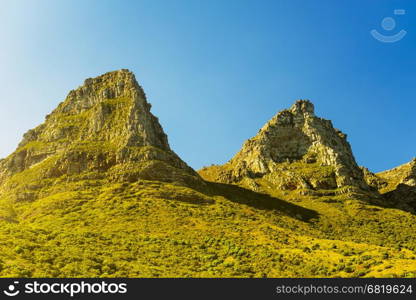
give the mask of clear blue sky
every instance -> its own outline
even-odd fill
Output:
[[[42,122],[45,115],[64,99],[68,91],[82,84],[83,80],[114,69],[127,68],[134,71],[139,82],[144,88],[153,107],[152,111],[160,120],[169,137],[172,148],[189,164],[196,169],[212,163],[224,163],[239,150],[244,140],[256,134],[259,128],[278,111],[288,107],[297,99],[311,99],[315,104],[317,114],[332,121],[336,127],[347,133],[358,163],[378,172],[406,162],[416,155],[416,17],[416,1],[359,0],[337,1],[332,0],[218,1],[104,1],[33,1],[2,0],[0,12],[0,80],[1,84],[0,139],[0,157],[4,157],[15,149],[24,132]],[[373,28],[385,35],[392,35],[404,29],[408,34],[397,43],[381,43],[369,34]],[[396,28],[386,31],[380,22],[390,15],[396,22]],[[394,15],[394,9],[406,9],[406,15]]]

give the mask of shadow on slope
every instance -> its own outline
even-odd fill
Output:
[[[276,210],[290,217],[298,219],[307,222],[319,216],[317,212],[271,196],[267,194],[260,193],[238,186],[230,184],[210,182],[207,182],[207,187],[204,193],[209,196],[222,196],[233,202],[246,205],[263,210]]]
[[[416,187],[401,183],[393,190],[385,193],[381,195],[384,201],[383,201],[377,205],[387,208],[396,208],[410,213],[416,216]]]

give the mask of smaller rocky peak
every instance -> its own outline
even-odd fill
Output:
[[[416,158],[413,158],[411,162],[409,163],[410,167],[408,173],[407,172],[405,179],[404,177],[403,183],[414,187],[416,186]]]
[[[314,116],[314,106],[312,102],[308,100],[298,100],[291,106],[290,111],[291,112],[296,115],[302,114],[303,115],[309,114],[313,116]]]
[[[283,175],[279,173],[282,168],[291,168],[294,173],[305,179],[305,169],[316,171],[310,173],[310,183],[314,188],[323,187],[327,189],[351,186],[365,189],[369,188],[363,177],[363,173],[357,165],[350,146],[344,133],[333,127],[332,122],[316,116],[314,112],[314,106],[310,100],[298,100],[288,109],[282,110],[263,126],[257,135],[245,142],[242,148],[227,164],[226,168],[229,170],[231,181],[239,181],[243,178],[258,178],[263,177],[276,178]],[[319,177],[314,175],[319,173],[324,168],[329,174],[325,184],[316,184],[312,183]]]

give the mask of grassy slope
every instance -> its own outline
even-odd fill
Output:
[[[369,196],[351,193],[346,193],[342,189],[336,190],[319,190],[315,191],[305,190],[277,190],[274,183],[277,178],[294,173],[313,178],[325,178],[325,170],[310,164],[294,163],[290,164],[282,163],[282,170],[262,177],[242,181],[236,184],[242,186],[253,187],[271,196],[316,212],[317,216],[307,222],[308,229],[300,234],[307,237],[322,237],[333,240],[335,244],[340,243],[344,255],[349,255],[343,242],[352,242],[362,244],[369,248],[375,246],[385,247],[384,251],[379,249],[371,254],[365,254],[365,258],[371,257],[377,253],[386,258],[385,249],[409,251],[413,255],[408,262],[397,260],[395,267],[387,260],[380,263],[380,268],[373,269],[365,267],[360,275],[369,276],[416,276],[414,269],[416,265],[415,255],[416,243],[414,236],[416,229],[416,215],[396,209],[370,205],[375,202]],[[206,180],[217,181],[223,172],[223,166],[212,166],[198,171]],[[299,233],[298,229],[290,225],[286,228]],[[332,273],[328,276],[348,276],[341,273]],[[313,274],[306,272],[303,276],[313,276]],[[318,236],[311,228],[319,232]],[[405,269],[414,271],[408,272]],[[225,164],[225,168],[230,167]]]
[[[134,183],[111,183],[104,180],[82,180],[65,184],[65,192],[58,192],[52,195],[32,202],[22,201],[15,204],[3,213],[9,217],[0,220],[0,276],[71,277],[84,276],[175,277],[263,277],[392,276],[416,276],[416,264],[413,240],[408,242],[407,247],[399,247],[396,240],[382,241],[387,234],[371,231],[376,229],[365,223],[368,217],[384,222],[405,228],[415,218],[399,211],[385,209],[376,212],[370,207],[358,209],[357,204],[328,203],[325,199],[290,198],[286,194],[287,201],[249,191],[236,186],[212,183],[199,192],[185,187],[153,181],[141,181]],[[57,181],[54,185],[63,187],[64,183]]]
[[[349,199],[345,194],[336,196],[322,190],[320,195],[301,196],[295,191],[276,191],[266,178],[257,182],[266,194],[255,193],[241,187],[217,183],[208,183],[197,191],[178,185],[143,180],[133,183],[114,183],[140,173],[148,179],[166,174],[191,180],[192,175],[172,167],[161,161],[143,161],[116,165],[107,172],[97,171],[105,161],[95,159],[114,157],[121,142],[111,137],[112,143],[107,142],[106,131],[93,142],[89,140],[84,143],[79,135],[89,128],[93,110],[77,115],[56,115],[49,131],[62,130],[64,138],[53,142],[32,141],[21,147],[15,153],[25,150],[36,154],[50,148],[60,150],[22,172],[16,174],[4,184],[0,202],[0,276],[55,277],[115,276],[142,277],[316,277],[339,276],[345,277],[368,276],[416,276],[415,242],[412,238],[416,229],[416,216],[397,210],[367,205],[357,200]],[[68,158],[67,151],[78,153],[88,153],[90,162],[99,162],[88,167],[90,171],[71,176],[45,173],[56,169],[56,164]],[[123,133],[122,121],[126,118],[126,98],[106,100],[101,105],[112,112],[102,127]],[[128,148],[134,158],[156,155],[158,150],[151,147]],[[307,176],[325,178],[324,169],[302,170]]]

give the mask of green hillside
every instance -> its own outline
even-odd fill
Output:
[[[214,166],[195,172],[170,149],[167,139],[156,117],[152,115],[144,93],[131,72],[120,70],[91,79],[75,90],[47,117],[44,123],[27,133],[15,152],[0,162],[0,277],[416,277],[416,215],[385,200],[377,188],[367,182],[377,174],[364,174],[356,164],[344,135],[334,129],[328,121],[315,119],[309,103],[302,102],[273,121],[229,163],[223,166]],[[303,137],[301,141],[286,138],[288,133]],[[292,118],[289,113],[294,115],[295,126],[279,118]],[[396,181],[388,186],[399,185],[400,179],[392,175]],[[388,176],[379,176],[379,181],[389,180]]]
[[[78,182],[65,191],[28,203],[22,203],[8,208],[8,218],[2,220],[0,229],[1,277],[8,277],[180,277],[355,277],[359,276],[382,277],[414,277],[416,273],[416,241],[411,238],[415,231],[415,217],[402,211],[365,205],[353,200],[345,202],[343,198],[323,199],[303,197],[285,201],[232,186],[215,184],[206,187],[212,191],[200,192],[177,185],[155,181],[143,181],[112,184],[104,180]]]

